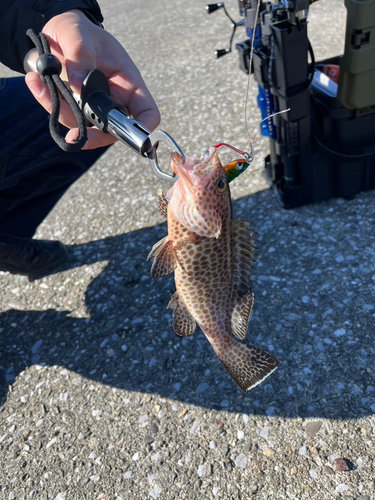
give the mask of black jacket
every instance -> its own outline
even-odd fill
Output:
[[[85,11],[89,16],[93,16],[97,21],[102,22],[103,18],[98,3],[94,0],[0,0],[0,61],[13,70],[24,73],[23,64],[24,57],[33,46],[26,34],[27,29],[32,28],[37,34],[41,31],[43,27],[52,17],[72,9],[79,9]]]

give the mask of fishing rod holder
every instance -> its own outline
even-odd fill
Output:
[[[356,0],[344,0],[348,12],[344,54],[315,63],[313,50],[308,39],[307,22],[310,6],[315,0],[260,0],[258,9],[258,0],[237,0],[239,9],[248,38],[236,45],[242,72],[253,74],[258,85],[258,104],[262,117],[261,132],[263,136],[268,137],[270,153],[265,159],[265,171],[266,177],[283,207],[288,208],[337,197],[353,198],[357,193],[375,188],[375,59],[375,0],[360,2]],[[252,68],[249,63],[252,41],[254,45]],[[289,112],[268,118],[272,114],[289,108]]]

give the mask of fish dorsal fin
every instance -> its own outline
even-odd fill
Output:
[[[238,219],[233,219],[232,224],[232,238],[233,278],[231,308],[231,329],[234,336],[241,339],[245,338],[248,330],[249,320],[253,304],[254,296],[251,290],[251,271],[254,260],[255,246],[253,237],[255,233],[249,229],[249,223]]]
[[[168,201],[163,191],[162,194],[158,196],[159,200],[159,204],[158,207],[160,214],[166,218],[167,218],[168,202]]]
[[[151,277],[154,279],[164,276],[174,271],[176,267],[176,262],[172,243],[167,236],[161,240],[154,245],[151,251],[148,256],[147,261],[149,261],[153,258],[155,259],[151,268]]]
[[[190,313],[184,302],[180,298],[177,291],[175,292],[172,297],[167,307],[174,310],[173,315],[173,327],[176,333],[181,336],[188,336],[194,333],[196,329],[196,322]]]

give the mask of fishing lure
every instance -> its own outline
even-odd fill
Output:
[[[252,157],[253,149],[253,142],[251,138],[249,142],[251,149],[251,153],[245,152],[247,151],[242,151],[228,144],[224,143],[219,143],[213,147],[217,149],[224,146],[234,151],[243,156],[243,159],[237,159],[232,161],[228,164],[224,166],[224,168],[228,183],[232,182],[236,178],[245,171],[253,160],[253,155]]]

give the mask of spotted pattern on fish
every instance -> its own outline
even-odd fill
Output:
[[[182,336],[191,335],[199,325],[228,373],[244,393],[259,383],[277,368],[279,361],[266,352],[241,342],[235,338],[243,339],[246,335],[254,298],[250,285],[250,274],[255,250],[253,235],[248,223],[232,218],[232,206],[228,183],[222,166],[216,152],[211,148],[201,164],[189,165],[184,168],[175,157],[171,167],[182,176],[161,203],[167,204],[168,228],[168,236],[154,246],[148,258],[155,258],[151,271],[152,277],[159,277],[170,272],[175,272],[176,291],[167,307],[173,308],[173,326],[177,334]],[[199,225],[201,232],[196,232],[197,220],[192,225],[181,213],[181,207],[184,203],[184,195],[200,216],[199,221],[204,220],[205,226]],[[166,264],[165,252],[169,254],[174,266]]]

